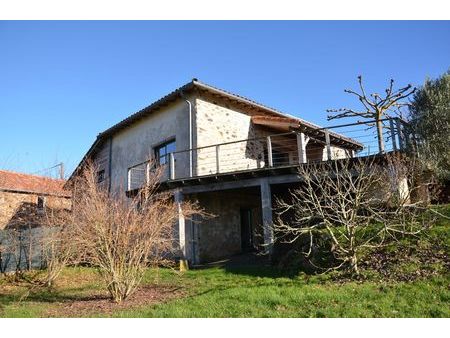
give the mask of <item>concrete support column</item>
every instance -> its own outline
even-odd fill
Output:
[[[399,172],[400,169],[394,167],[389,170],[390,174],[391,186],[391,192],[393,193],[401,200],[405,203],[408,204],[410,203],[410,192],[409,187],[408,180],[406,175]]]
[[[409,188],[408,181],[406,176],[402,176],[404,177],[400,177],[397,182],[397,192],[399,196],[399,198],[409,205],[410,201],[410,193]]]
[[[184,269],[188,267],[189,252],[188,247],[188,242],[186,230],[186,220],[183,214],[182,209],[182,205],[184,197],[182,192],[178,189],[174,194],[174,198],[178,208],[178,237],[180,253],[181,254],[180,261],[180,269]]]
[[[263,178],[265,179],[261,179],[260,187],[261,193],[262,218],[263,224],[264,247],[266,253],[271,254],[273,247],[273,238],[274,240],[272,225],[273,221],[272,214],[272,205],[271,190],[269,182],[267,178]]]

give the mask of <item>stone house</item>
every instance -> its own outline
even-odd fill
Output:
[[[65,180],[51,178],[15,172],[0,170],[0,230],[12,228],[35,227],[42,225],[42,218],[44,214],[44,210],[49,208],[60,209],[69,209],[71,205],[71,193],[63,189]]]
[[[257,248],[271,249],[272,236],[269,225],[272,220],[272,197],[275,191],[285,191],[292,182],[298,182],[296,166],[305,162],[351,157],[363,147],[358,142],[298,118],[290,116],[246,98],[211,86],[194,79],[193,80],[99,134],[97,138],[72,175],[76,175],[87,160],[92,160],[98,168],[98,182],[111,191],[134,195],[145,182],[146,174],[150,169],[149,159],[164,167],[165,173],[161,187],[173,191],[175,200],[195,199],[209,212],[217,216],[206,220],[187,221],[180,215],[177,234],[182,254],[192,265],[212,261]]]

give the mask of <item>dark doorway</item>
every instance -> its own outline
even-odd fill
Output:
[[[247,252],[252,250],[253,248],[253,243],[252,214],[252,210],[247,208],[241,208],[240,212],[241,224],[241,245],[242,251]]]

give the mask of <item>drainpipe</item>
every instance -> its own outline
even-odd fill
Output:
[[[193,146],[193,139],[192,130],[193,130],[192,126],[193,122],[192,113],[192,106],[191,102],[187,99],[183,92],[181,92],[181,96],[185,101],[188,105],[189,109],[189,156],[190,160],[189,167],[189,176],[192,177],[193,175],[193,154],[192,150]]]
[[[193,136],[192,131],[193,133],[193,119],[192,104],[187,98],[185,94],[181,91],[181,96],[188,105],[189,111],[189,167],[189,177],[193,177]],[[196,249],[195,244],[195,240],[194,236],[195,226],[193,221],[191,218],[190,223],[190,235],[191,237],[189,241],[191,249],[192,258],[192,263],[195,264],[195,255],[196,255],[195,251]]]

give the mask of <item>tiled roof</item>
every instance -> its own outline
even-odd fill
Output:
[[[70,192],[63,189],[63,187],[66,181],[61,179],[54,179],[47,177],[9,171],[0,170],[0,191],[11,191],[29,193],[48,195],[53,195],[66,197],[70,197]]]

